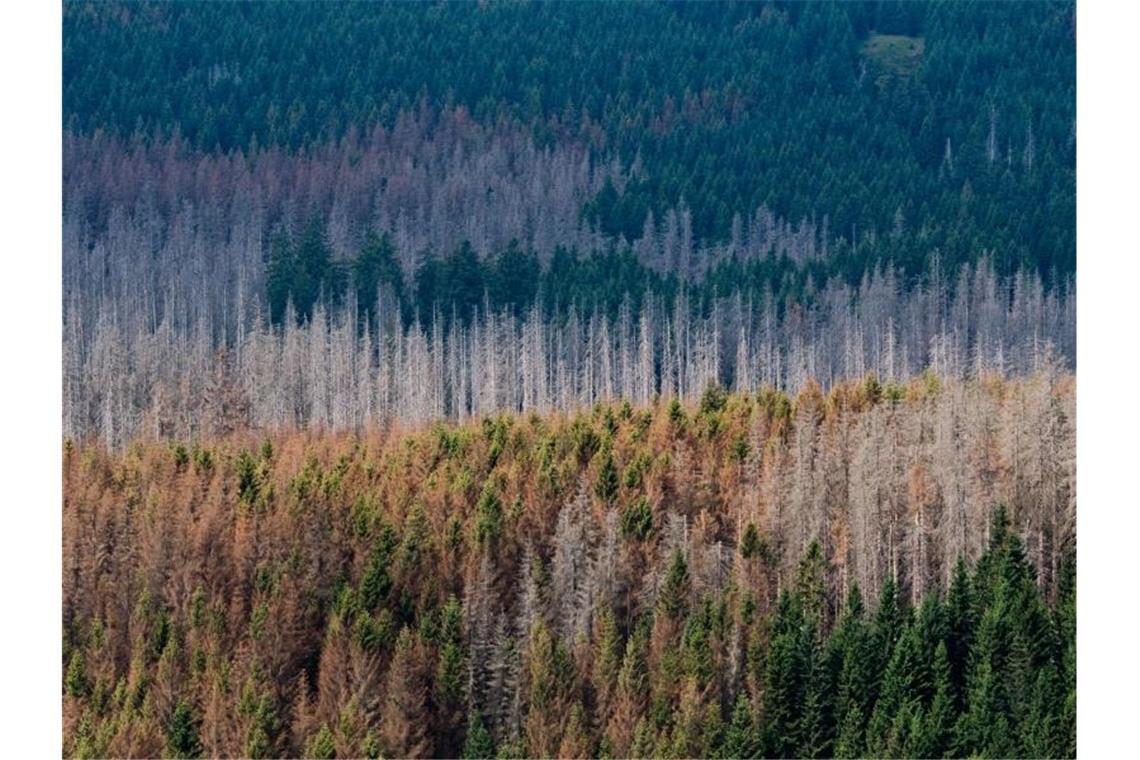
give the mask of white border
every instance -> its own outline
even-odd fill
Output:
[[[1132,479],[1140,466],[1136,407],[1140,399],[1137,334],[1140,323],[1140,230],[1135,229],[1140,208],[1137,103],[1140,15],[1135,4],[1081,1],[1078,28],[1078,325],[1079,747],[1083,757],[1122,755],[1135,746],[1135,592],[1140,492]],[[3,580],[5,686],[0,697],[0,713],[8,727],[4,752],[10,756],[57,756],[61,749],[60,373],[61,339],[61,7],[49,1],[6,5],[0,29],[0,67],[4,81],[4,114],[0,119],[2,153],[3,293],[0,303],[4,362],[0,391],[8,406],[0,433],[5,498],[0,503],[5,525],[0,575]]]
[[[1136,334],[1140,319],[1136,306],[1140,299],[1140,243],[1135,226],[1140,209],[1136,81],[1140,66],[1137,54],[1140,16],[1134,3],[1095,3],[1086,0],[1078,6],[1078,570],[1078,754],[1089,757],[1125,756],[1136,751],[1136,599],[1135,585],[1140,493],[1133,479],[1140,468],[1140,448],[1135,443],[1137,428],[1138,349]]]
[[[62,750],[61,493],[61,312],[62,9],[58,2],[28,2],[6,5],[0,25],[0,71],[3,77],[3,114],[0,118],[0,183],[2,287],[0,294],[0,324],[3,328],[0,398],[5,402],[0,424],[0,459],[5,495],[0,501],[3,523],[0,574],[2,579],[4,688],[0,692],[0,713],[7,728],[4,754],[15,757],[59,756]]]

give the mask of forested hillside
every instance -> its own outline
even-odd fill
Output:
[[[69,4],[65,20],[65,117],[68,127],[87,136],[101,131],[162,141],[179,134],[189,150],[256,153],[258,145],[325,150],[378,125],[391,128],[402,114],[461,106],[482,124],[518,123],[543,150],[577,141],[589,147],[593,158],[633,172],[599,187],[584,214],[611,236],[640,237],[649,211],[660,221],[684,199],[695,240],[730,240],[737,214],[746,220],[762,203],[789,220],[830,217],[832,234],[857,243],[874,231],[889,233],[898,218],[918,237],[905,262],[919,271],[930,248],[940,248],[953,268],[985,246],[1000,252],[1003,273],[1022,262],[1042,271],[1072,272],[1075,144],[1075,10],[1067,3],[626,3],[592,7],[574,3],[476,4],[335,4]]]
[[[79,756],[251,756],[682,757],[819,756],[1073,756],[1075,752],[1075,554],[1073,380],[1065,375],[1038,374],[1019,381],[944,382],[932,375],[904,386],[868,380],[787,396],[777,391],[731,394],[710,386],[697,403],[603,404],[575,416],[490,416],[477,423],[334,436],[305,433],[135,445],[120,453],[69,443],[64,448],[64,754]]]
[[[824,383],[870,370],[903,380],[927,368],[959,377],[1032,371],[1047,352],[1072,369],[1075,359],[1075,9],[1069,3],[365,3],[75,3],[64,10],[64,309],[66,434],[121,444],[137,435],[194,435],[206,376],[244,377],[248,423],[345,425],[298,366],[321,366],[327,341],[340,340],[354,396],[372,399],[353,415],[405,418],[588,405],[597,399],[677,391],[692,398],[710,380],[753,390],[761,380],[794,393],[810,375]],[[431,366],[428,400],[406,400],[388,379]],[[492,347],[510,359],[504,382],[472,369]],[[249,381],[254,363],[268,379]]]
[[[1075,4],[1071,2],[489,2],[473,3],[65,2],[63,16],[63,753],[68,756],[545,757],[1073,757],[1076,751],[1075,258]]]

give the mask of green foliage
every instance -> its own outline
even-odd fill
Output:
[[[668,416],[671,424],[675,426],[683,426],[687,417],[678,397],[672,397],[669,402],[668,407]]]
[[[390,526],[383,525],[374,542],[369,562],[361,579],[359,593],[361,608],[367,612],[375,611],[387,596],[392,587],[392,582],[389,567],[395,547],[396,537]]]
[[[308,758],[324,760],[333,760],[336,756],[336,747],[333,735],[327,724],[322,724],[321,729],[306,742],[304,756]]]
[[[584,464],[590,461],[601,446],[601,438],[593,428],[583,419],[579,417],[572,425],[570,431],[571,440],[578,462]]]
[[[613,238],[638,238],[650,212],[658,222],[683,198],[694,240],[727,241],[762,202],[790,221],[827,214],[832,243],[861,272],[871,260],[886,256],[919,271],[933,249],[952,267],[984,248],[998,252],[1002,268],[1025,260],[1044,273],[1075,269],[1075,48],[1073,4],[848,3],[734,4],[728,7],[649,3],[451,4],[427,10],[416,4],[158,4],[141,13],[110,3],[64,7],[63,114],[66,125],[85,134],[178,136],[191,147],[229,153],[270,144],[289,149],[357,138],[377,124],[392,128],[401,113],[461,105],[479,122],[525,124],[540,149],[568,136],[645,169],[621,185],[608,178],[582,210],[582,218]],[[471,277],[461,269],[434,276],[443,303],[467,304],[500,289],[524,298],[534,282],[523,259],[507,250],[497,278]],[[304,252],[288,278],[298,315],[325,278]],[[993,108],[998,155],[986,155]]]
[[[176,443],[171,445],[171,451],[172,457],[176,470],[180,472],[185,470],[188,465],[190,460],[190,455],[184,444]]]
[[[607,447],[603,452],[594,491],[598,498],[607,505],[612,503],[618,494],[619,484],[618,473],[613,458],[611,450]]]
[[[476,505],[475,539],[477,544],[484,547],[493,545],[502,532],[502,520],[503,516],[502,503],[493,486],[488,481]]]
[[[620,527],[622,536],[628,540],[645,541],[652,535],[654,529],[652,509],[647,498],[643,496],[636,499],[622,510],[620,517]]]
[[[602,609],[597,621],[594,651],[595,655],[592,676],[595,689],[608,693],[616,684],[622,662],[621,639],[612,610],[607,606]]]
[[[456,597],[451,595],[441,613],[439,652],[439,658],[436,673],[436,688],[441,702],[446,705],[457,706],[462,697],[465,684],[465,659],[463,651],[462,628],[462,611]]]
[[[642,485],[644,477],[652,464],[652,455],[646,451],[639,451],[632,459],[625,470],[623,480],[624,485],[629,489],[634,489],[638,488]]]
[[[720,756],[724,758],[752,758],[759,757],[761,748],[757,721],[746,695],[743,691],[738,696],[733,709],[731,722],[726,733],[724,744]]]
[[[366,319],[371,319],[375,312],[377,301],[383,285],[389,286],[393,295],[398,299],[404,295],[403,273],[396,259],[394,247],[388,234],[378,235],[372,230],[365,232],[364,241],[358,256],[351,264],[352,279],[358,307]]]
[[[728,394],[725,388],[717,383],[710,383],[705,389],[701,397],[698,409],[698,413],[704,415],[716,414],[724,410],[728,399]]]
[[[745,463],[751,452],[751,448],[746,436],[742,434],[734,439],[731,450],[731,456],[734,461],[741,464]]]
[[[64,681],[65,690],[68,695],[79,699],[88,693],[88,684],[86,676],[85,659],[81,650],[75,649],[72,653],[65,672]]]
[[[680,550],[675,550],[669,568],[659,593],[658,602],[658,609],[666,616],[676,620],[684,617],[687,612],[691,590],[691,580],[687,563],[684,556]]]
[[[247,504],[255,503],[260,491],[260,485],[257,462],[248,451],[242,450],[236,460],[235,467],[238,478],[238,494],[239,500]]]
[[[740,546],[741,556],[745,559],[751,559],[763,556],[765,545],[754,522],[749,522],[746,527],[742,535]]]
[[[816,625],[822,628],[827,605],[826,566],[821,545],[814,539],[809,545],[798,567],[796,581],[796,590],[805,615],[815,621]]]
[[[198,733],[198,722],[191,708],[184,700],[180,700],[174,710],[167,731],[167,751],[170,757],[179,758],[192,758],[200,756],[201,750]]]

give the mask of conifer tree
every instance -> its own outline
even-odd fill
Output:
[[[334,737],[327,724],[322,724],[321,729],[306,742],[304,755],[307,758],[326,760],[330,760],[336,757],[336,746]]]
[[[826,569],[822,550],[818,541],[813,540],[809,545],[798,567],[796,579],[796,588],[805,617],[815,621],[817,629],[821,634],[828,621],[826,616],[827,604]]]
[[[616,756],[620,757],[628,753],[635,754],[631,746],[635,740],[635,735],[644,718],[644,712],[649,689],[649,678],[647,660],[647,636],[643,627],[639,625],[627,640],[618,678],[613,710],[606,729],[606,734],[610,741]]]
[[[727,759],[741,759],[760,757],[760,740],[756,717],[746,694],[742,691],[737,697],[733,710],[730,724],[726,732],[721,757]]]
[[[934,695],[928,711],[924,714],[924,721],[921,731],[921,741],[915,745],[915,756],[928,757],[940,757],[950,750],[953,736],[954,721],[957,714],[951,676],[951,668],[947,648],[944,642],[940,642],[936,647],[931,669],[934,687]]]
[[[461,756],[467,760],[486,760],[496,757],[494,742],[484,724],[481,716],[476,712],[470,718],[468,722],[468,729]]]
[[[656,757],[656,741],[654,729],[646,716],[642,716],[638,720],[633,733],[633,738],[628,757],[642,759]]]
[[[462,636],[463,625],[462,610],[455,596],[451,594],[441,613],[438,649],[438,662],[435,675],[436,703],[439,710],[439,722],[445,729],[443,738],[449,741],[461,717],[461,709],[464,693],[464,681],[466,670]],[[453,754],[455,749],[445,743],[441,748],[444,754]]]
[[[684,617],[688,609],[691,590],[691,581],[687,562],[680,550],[676,550],[673,554],[669,568],[659,593],[657,608],[667,617],[673,620],[679,620]]]
[[[181,699],[176,706],[171,717],[167,733],[167,750],[172,758],[194,758],[199,756],[201,752],[198,731],[198,723],[189,704]]]
[[[765,754],[786,757],[794,755],[800,746],[800,717],[803,713],[804,688],[808,672],[803,658],[805,629],[814,636],[814,628],[805,624],[798,596],[784,590],[780,597],[771,641],[766,659],[764,701],[765,733]]]
[[[964,558],[959,556],[955,566],[947,598],[948,634],[946,645],[950,668],[951,682],[956,705],[959,710],[964,704],[968,655],[973,639],[975,609],[972,600],[969,575]]]
[[[622,663],[621,640],[612,611],[607,604],[595,618],[592,679],[598,715],[609,715]]]
[[[619,484],[619,479],[611,448],[607,445],[604,449],[595,488],[595,493],[601,501],[607,505],[611,505],[618,494]]]
[[[386,696],[381,716],[381,738],[386,751],[394,756],[406,757],[428,755],[431,751],[428,719],[427,684],[422,672],[423,648],[417,634],[405,626],[399,634],[388,670]]]
[[[587,730],[587,719],[585,711],[581,703],[575,703],[571,708],[567,722],[557,754],[558,758],[579,758],[583,759],[591,757],[590,740]]]

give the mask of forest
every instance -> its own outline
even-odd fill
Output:
[[[695,403],[603,404],[575,415],[486,417],[482,421],[356,434],[297,433],[134,445],[122,453],[68,443],[64,450],[64,753],[70,756],[442,757],[1073,756],[1075,752],[1075,531],[1073,378],[1041,372],[1021,380],[880,382],[872,378],[799,392],[730,393],[711,385]]]
[[[515,124],[543,151],[579,143],[595,163],[637,167],[630,178],[594,188],[584,215],[606,235],[639,238],[648,212],[659,221],[684,198],[696,241],[728,240],[737,214],[746,219],[761,204],[790,220],[830,215],[832,234],[855,246],[871,233],[887,234],[899,215],[918,236],[899,258],[910,272],[924,269],[926,252],[937,247],[954,269],[983,246],[997,250],[1003,274],[1023,264],[1064,274],[1074,271],[1075,9],[1073,3],[916,3],[893,1],[850,3],[621,3],[590,10],[573,3],[387,4],[248,4],[70,3],[64,18],[64,119],[69,131],[184,142],[186,149],[234,158],[257,155],[264,146],[318,154],[379,126],[390,129],[406,113],[462,107],[480,124]],[[961,197],[968,187],[976,202],[962,214]],[[914,52],[879,43],[907,39]]]
[[[577,4],[406,5],[67,3],[64,21],[64,435],[122,446],[135,437],[210,434],[209,399],[235,399],[227,426],[318,425],[342,429],[379,418],[410,420],[585,406],[618,396],[644,403],[657,392],[693,399],[709,381],[753,391],[764,383],[795,393],[809,376],[824,384],[870,372],[902,381],[927,369],[957,377],[1036,370],[1045,356],[1075,369],[1073,7],[1065,4],[881,3],[611,4],[595,15]],[[613,59],[624,60],[622,76],[608,76]]]
[[[72,0],[63,4],[62,245],[62,755],[70,757],[1073,757],[1076,753],[1076,11],[1074,2],[481,2],[193,3]]]

